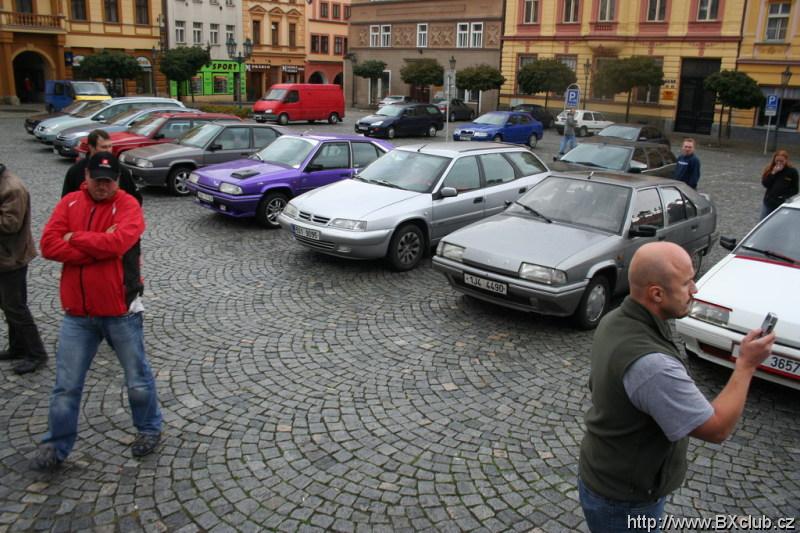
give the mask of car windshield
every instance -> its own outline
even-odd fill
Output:
[[[104,84],[97,82],[73,82],[72,84],[75,94],[80,95],[107,95],[109,94]]]
[[[404,97],[401,95],[390,95],[383,98],[384,103],[385,102],[398,101],[403,99]]]
[[[783,206],[752,233],[736,250],[737,255],[763,258],[800,265],[800,232],[796,230],[800,225],[800,210]]]
[[[389,105],[382,107],[378,110],[376,114],[379,115],[393,117],[400,116],[404,109],[403,107],[394,105]]]
[[[444,103],[446,103],[446,98],[442,97],[435,97],[432,101],[433,104]]]
[[[430,192],[444,170],[450,162],[450,158],[420,153],[415,151],[393,150],[375,161],[363,170],[356,179],[374,183],[385,186],[423,193]]]
[[[603,232],[619,234],[622,230],[626,215],[631,190],[627,187],[587,180],[553,177],[549,177],[538,184],[530,191],[518,200],[520,205],[512,205],[505,212],[520,216],[532,216],[532,212],[524,206],[534,210],[552,221],[598,230]]]
[[[611,125],[601,130],[597,135],[601,136],[619,138],[634,141],[638,139],[639,128],[617,125]]]
[[[130,133],[148,137],[160,127],[166,120],[164,117],[154,116],[138,123],[128,130]]]
[[[76,101],[65,107],[60,111],[66,114],[75,115],[90,104],[90,101]]]
[[[629,147],[609,145],[601,143],[584,143],[577,146],[562,157],[561,161],[589,166],[622,171],[626,171],[631,151]]]
[[[314,140],[296,137],[283,136],[277,139],[266,147],[256,153],[253,157],[269,163],[280,164],[289,167],[297,169],[307,157],[314,148],[319,143]]]
[[[211,123],[206,123],[190,130],[176,141],[180,145],[202,148],[224,128],[219,125]]]
[[[80,111],[75,114],[76,117],[87,118],[93,115],[97,112],[107,107],[107,105],[104,100],[104,102],[97,102],[89,105]]]
[[[507,120],[507,115],[499,113],[488,113],[479,117],[472,122],[480,124],[486,124],[498,126],[504,126]]]
[[[109,124],[114,123],[118,121],[120,117],[130,115],[131,113],[140,110],[119,110],[114,114],[104,118],[101,122]]]
[[[269,101],[282,101],[287,92],[287,89],[271,89],[266,95],[262,97],[262,100]]]
[[[141,109],[129,109],[131,110],[124,111],[118,114],[108,118],[105,122],[110,123],[119,124],[123,124],[127,122],[130,118],[140,113],[141,113]]]

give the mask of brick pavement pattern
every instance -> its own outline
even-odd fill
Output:
[[[15,377],[7,363],[0,370],[0,531],[108,531],[585,531],[574,480],[588,394],[586,385],[591,334],[574,330],[567,321],[512,312],[457,295],[427,262],[411,273],[392,273],[380,262],[353,262],[327,257],[295,246],[283,232],[262,230],[248,221],[229,220],[159,190],[145,190],[147,230],[143,240],[146,346],[156,375],[165,417],[165,438],[159,452],[138,462],[128,451],[134,435],[118,363],[106,345],[100,350],[86,384],[77,447],[61,471],[53,475],[32,474],[26,465],[46,427],[48,399],[54,378],[54,364],[33,376]],[[794,392],[756,381],[742,421],[732,439],[720,446],[691,441],[689,479],[667,504],[669,514],[707,517],[719,513],[776,517],[800,515],[800,405]],[[721,233],[741,237],[756,220],[762,189],[757,180],[764,156],[697,149],[704,165],[700,190],[711,193],[720,209]],[[22,130],[22,118],[0,118],[0,159],[22,176],[32,192],[36,240],[59,193],[67,162],[49,153]],[[61,316],[58,294],[59,265],[38,258],[32,263],[29,278],[30,303],[52,356]],[[713,397],[724,385],[728,370],[693,360],[689,363],[703,392]],[[551,129],[536,151],[548,161],[559,138]],[[332,129],[351,132],[352,119]],[[705,267],[724,255],[717,247]]]

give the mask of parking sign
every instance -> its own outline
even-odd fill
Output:
[[[577,88],[569,88],[566,92],[566,98],[565,107],[576,107],[579,105],[580,95],[580,90]]]
[[[768,95],[767,98],[765,110],[765,116],[769,117],[776,116],[779,101],[779,97],[776,95]]]

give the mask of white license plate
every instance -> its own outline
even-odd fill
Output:
[[[480,288],[492,292],[503,295],[507,295],[507,284],[494,281],[482,278],[466,273],[464,273],[463,278],[465,284]]]
[[[368,127],[366,126],[362,126],[360,125],[357,127],[359,131],[367,131],[368,129]]]
[[[314,240],[320,240],[320,232],[316,230],[308,229],[298,226],[294,226],[294,231],[295,235],[302,237],[308,238]]]
[[[468,134],[462,134],[460,137],[461,141],[462,140],[468,141],[472,139],[472,135]]]
[[[762,370],[768,370],[781,373],[784,375],[788,375],[796,379],[800,379],[800,361],[795,360],[790,358],[775,354],[772,354],[758,367]],[[740,344],[734,344],[732,355],[738,358],[740,351]]]
[[[203,192],[198,191],[197,194],[198,199],[205,202],[209,203],[213,203],[215,198],[211,195]]]

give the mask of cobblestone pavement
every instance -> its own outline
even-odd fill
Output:
[[[132,428],[119,366],[108,347],[101,348],[86,384],[78,444],[62,472],[49,476],[28,472],[27,462],[46,427],[48,396],[54,380],[54,364],[33,376],[16,377],[5,363],[0,369],[0,531],[54,530],[59,531],[371,531],[408,530],[463,531],[585,531],[575,487],[576,463],[587,399],[588,357],[592,334],[576,331],[566,322],[501,309],[459,296],[426,263],[411,273],[392,273],[380,262],[354,262],[330,258],[295,246],[283,232],[261,230],[248,221],[229,220],[158,190],[144,191],[148,229],[143,241],[147,350],[155,370],[166,422],[165,440],[159,452],[140,461],[131,459]],[[800,409],[797,393],[757,381],[736,434],[722,446],[691,441],[688,481],[668,502],[668,514],[710,517],[718,513],[797,517],[800,488]],[[722,233],[741,237],[757,218],[761,188],[756,177],[765,158],[701,149],[703,172],[701,187],[718,201]],[[0,119],[0,158],[23,177],[32,191],[36,239],[60,191],[67,162],[54,156],[23,132],[22,117]],[[49,352],[54,355],[59,322],[58,265],[38,258],[31,264],[28,295]],[[728,370],[693,360],[690,364],[702,391],[714,396],[725,383]],[[536,152],[549,160],[559,138],[550,131]],[[352,132],[352,118],[334,130]],[[717,248],[706,266],[723,256]]]

